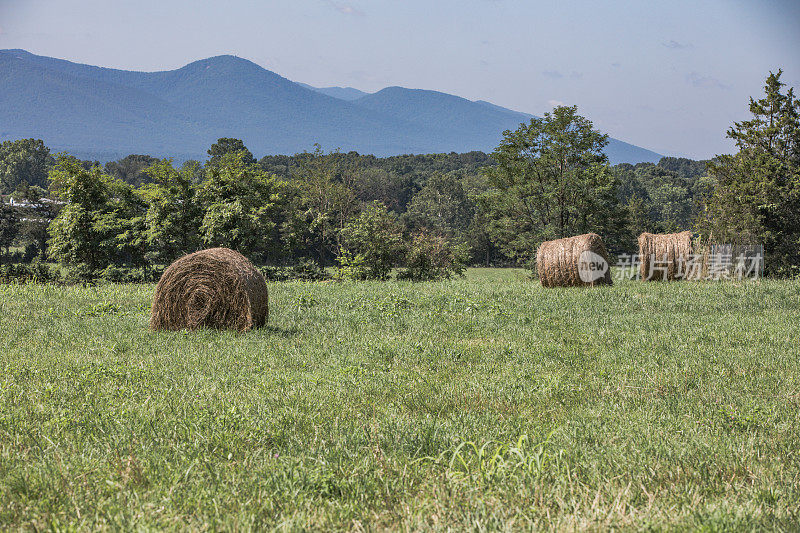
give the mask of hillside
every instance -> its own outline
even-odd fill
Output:
[[[335,87],[337,86],[319,88],[303,83],[298,83],[299,85],[317,92],[343,100],[352,101],[367,95],[368,93],[359,90],[351,87]]]
[[[203,159],[207,148],[219,137],[240,137],[255,154],[290,154],[310,149],[318,142],[326,149],[352,150],[382,156],[412,153],[464,152],[474,150],[491,151],[499,142],[503,129],[513,129],[531,116],[480,101],[474,102],[441,92],[390,87],[372,94],[342,87],[315,88],[286,79],[247,60],[232,56],[219,56],[197,61],[175,70],[149,73],[103,68],[30,54],[23,50],[1,50],[0,55],[0,140],[28,137],[41,138],[55,150],[66,150],[83,157],[107,160],[133,153]],[[661,155],[614,139],[607,150],[612,162],[658,161]]]

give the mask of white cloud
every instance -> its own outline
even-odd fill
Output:
[[[357,7],[352,4],[348,3],[336,2],[332,0],[327,0],[327,3],[336,10],[341,13],[346,15],[359,16],[363,16],[364,12]]]
[[[724,90],[730,89],[729,85],[714,77],[702,75],[695,71],[693,71],[686,76],[686,81],[690,83],[695,87],[701,88],[701,87],[721,89]]]
[[[552,79],[561,79],[567,76],[560,71],[556,70],[546,70],[541,73],[545,76]],[[573,71],[568,74],[569,78],[574,79],[580,79],[583,77],[583,73],[579,72]]]
[[[661,44],[665,47],[674,50],[686,49],[690,49],[694,46],[691,44],[686,44],[678,42],[674,40],[669,41]]]
[[[563,106],[564,104],[564,102],[557,100],[552,99],[547,102],[551,107]]]

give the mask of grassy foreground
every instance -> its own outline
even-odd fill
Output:
[[[610,288],[545,290],[518,271],[472,270],[466,279],[437,283],[272,283],[270,327],[241,335],[226,332],[152,333],[147,328],[153,286],[107,285],[95,287],[0,286],[0,529],[261,529],[420,529],[621,528],[798,529],[800,514],[800,282],[620,283]]]

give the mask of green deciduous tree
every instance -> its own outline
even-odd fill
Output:
[[[109,176],[107,202],[99,218],[99,231],[106,237],[103,244],[107,264],[125,265],[142,268],[148,270],[150,265],[147,257],[148,246],[145,223],[145,217],[147,210],[147,205],[137,189],[125,182]]]
[[[45,146],[42,140],[32,139],[22,139],[14,141],[5,141],[0,144],[0,192],[7,194],[13,192],[23,183],[32,186],[47,187],[48,172],[53,163],[49,148]]]
[[[133,154],[119,160],[106,163],[105,167],[106,173],[131,185],[138,187],[148,182],[150,178],[147,169],[159,160],[157,158],[147,155]]]
[[[60,156],[50,174],[51,188],[66,204],[50,226],[49,256],[56,261],[80,269],[87,275],[92,276],[101,268],[107,267],[108,259],[106,241],[111,237],[108,218],[113,178],[103,173],[102,169],[96,166],[87,171],[76,158],[66,156]]]
[[[198,250],[201,244],[199,230],[203,213],[198,201],[196,187],[193,182],[196,171],[195,166],[184,166],[178,171],[173,165],[171,160],[166,159],[158,161],[146,170],[151,182],[141,188],[140,193],[148,206],[144,223],[150,261],[163,264],[169,264],[180,256]]]
[[[220,138],[210,148],[207,152],[209,156],[208,165],[213,166],[219,164],[225,155],[241,153],[244,164],[249,166],[257,163],[252,153],[247,149],[242,140],[233,138]]]
[[[49,227],[48,253],[55,261],[68,265],[82,276],[93,278],[101,270],[113,264],[146,268],[148,264],[145,256],[147,248],[144,220],[147,206],[132,186],[104,173],[100,166],[94,166],[88,170],[75,158],[61,155],[50,174],[51,190],[66,203]]]
[[[668,170],[659,165],[648,164],[628,165],[614,167],[613,171],[618,181],[618,198],[628,209],[629,221],[634,232],[634,241],[640,232],[667,233],[687,230],[692,227],[696,213],[693,197],[695,180],[684,178],[674,171]]]
[[[206,178],[198,192],[198,198],[205,210],[199,230],[202,243],[208,246],[225,246],[236,250],[250,257],[262,259],[271,252],[276,252],[280,247],[277,226],[284,196],[282,184],[275,176],[263,171],[256,163],[248,163],[245,154],[237,152],[224,155],[218,163],[208,168]]]
[[[320,265],[324,266],[328,258],[341,249],[340,232],[351,218],[359,211],[360,202],[354,189],[355,171],[347,155],[336,152],[325,155],[319,145],[315,145],[315,152],[302,154],[292,177],[293,201],[291,216],[283,228],[284,237],[290,246],[314,247]]]
[[[23,217],[21,224],[21,239],[35,245],[41,259],[46,259],[47,243],[49,238],[48,227],[61,209],[61,205],[49,198],[46,190],[38,186],[30,186],[26,184],[18,187],[13,194],[15,200],[28,205],[22,209]]]
[[[609,169],[603,150],[608,141],[608,136],[594,130],[591,121],[577,114],[577,107],[559,106],[542,118],[535,118],[515,131],[506,131],[500,144],[492,154],[498,166],[486,170],[492,189],[484,196],[482,204],[490,210],[490,230],[493,237],[508,255],[519,261],[529,260],[542,240],[565,237],[588,232],[595,232],[604,236],[610,248],[617,239],[622,215],[616,196],[616,179]]]
[[[708,165],[709,174],[716,180],[716,186],[699,223],[701,229],[714,236],[715,240],[739,243],[755,242],[765,244],[767,271],[775,275],[788,275],[800,272],[800,104],[792,88],[783,93],[780,70],[767,76],[764,97],[758,100],[750,99],[751,119],[735,123],[726,135],[737,143],[738,152],[734,155],[722,155]]]
[[[381,168],[371,168],[356,169],[353,187],[358,199],[363,202],[379,201],[392,210],[399,211],[404,207],[410,190],[411,180],[400,176]]]
[[[446,174],[442,173],[435,173],[431,175],[425,185],[412,199],[407,208],[406,217],[412,230],[425,230],[446,236],[450,241],[465,242],[465,234],[472,220],[474,213],[474,206],[463,185],[463,174],[451,172]]]
[[[383,280],[388,278],[392,269],[402,260],[404,248],[403,227],[396,215],[388,210],[384,205],[377,201],[366,206],[358,216],[346,224],[341,232],[340,266],[340,274],[344,277],[352,279],[372,279]]]
[[[13,243],[19,232],[19,217],[16,209],[10,205],[0,202],[0,245],[8,255],[9,248]]]

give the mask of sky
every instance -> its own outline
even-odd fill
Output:
[[[748,118],[748,98],[760,96],[767,73],[783,68],[782,80],[800,91],[800,0],[605,0],[287,0],[283,1],[125,0],[0,0],[0,49],[20,48],[36,54],[107,67],[148,71],[176,69],[191,61],[227,53],[246,58],[287,78],[317,86],[351,86],[371,93],[389,85],[436,90],[539,115],[560,104],[575,105],[597,128],[611,136],[661,153],[703,159],[732,151],[732,143],[724,137],[732,122]]]

